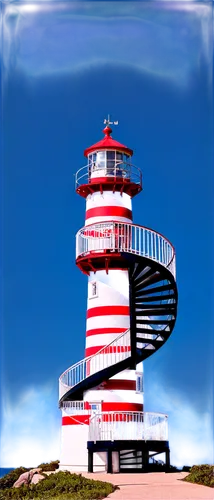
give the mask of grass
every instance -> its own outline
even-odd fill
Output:
[[[187,476],[182,480],[189,482],[206,486],[214,488],[214,466],[212,465],[204,464],[202,465],[194,465],[194,466],[190,468],[190,472],[188,476]]]
[[[47,476],[37,484],[28,486],[24,485],[18,488],[13,488],[12,486],[20,474],[30,469],[20,468],[16,469],[0,479],[0,500],[64,500],[93,500],[102,499],[112,493],[116,488],[115,486],[109,483],[100,481],[87,479],[80,474],[72,474],[67,471],[60,471]],[[47,464],[42,464],[47,469]]]

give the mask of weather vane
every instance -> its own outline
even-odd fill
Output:
[[[104,119],[104,124],[108,125],[106,126],[113,125],[118,125],[119,122],[117,121],[110,121],[110,116],[109,114],[107,119]]]

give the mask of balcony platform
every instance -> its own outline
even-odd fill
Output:
[[[76,193],[85,198],[92,193],[100,191],[101,195],[105,191],[110,191],[114,192],[117,191],[121,193],[126,193],[132,198],[138,194],[142,189],[141,185],[130,181],[130,179],[119,178],[113,177],[109,178],[105,177],[95,179],[91,179],[88,184],[82,184],[76,188]]]

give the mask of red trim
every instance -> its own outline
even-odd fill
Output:
[[[129,346],[110,346],[106,347],[106,353],[104,349],[105,345],[101,346],[95,346],[89,347],[85,349],[85,356],[87,357],[95,354],[102,349],[103,349],[102,354],[117,353],[125,352],[129,352],[131,349],[131,347]]]
[[[114,150],[121,151],[125,153],[129,156],[133,156],[133,150],[115,140],[110,136],[109,135],[105,135],[105,137],[96,143],[84,150],[84,156],[86,157],[92,152],[102,150]]]
[[[91,259],[96,267],[96,271],[105,270],[106,266],[106,257],[109,261],[109,269],[113,270],[117,270],[128,271],[127,260],[122,257],[121,253],[115,253],[117,252],[110,253],[110,250],[108,250],[101,252],[94,251],[90,251],[87,255],[81,256],[76,259],[76,264],[81,271],[85,274],[89,275],[91,270],[90,261]],[[124,267],[121,266],[124,265]]]
[[[122,305],[118,305],[114,306],[115,305],[110,305],[108,306],[104,306],[94,307],[90,309],[87,310],[87,319],[91,318],[92,317],[110,315],[129,315],[130,313],[130,311],[129,306]]]
[[[99,207],[88,209],[86,212],[86,220],[93,217],[104,217],[102,216],[122,217],[130,219],[132,222],[132,211],[124,207],[118,206],[102,206],[104,207]]]
[[[142,411],[143,404],[136,403],[122,402],[103,402],[102,409],[103,413],[105,411]]]
[[[101,416],[103,417],[99,417],[99,421],[102,422],[106,422],[111,423],[112,421],[115,422],[126,422],[124,423],[131,422],[135,423],[135,420],[132,414],[133,413],[128,414],[118,413],[117,412],[111,416],[111,413],[105,414]],[[142,408],[139,410],[137,411],[142,411]]]
[[[101,178],[95,178],[89,182],[91,184],[83,184],[79,185],[76,189],[77,194],[85,198],[90,194],[94,192],[112,191],[113,192],[117,191],[118,192],[124,192],[128,194],[132,198],[138,194],[142,189],[142,183],[139,184],[123,178],[116,178],[105,177]]]
[[[110,379],[106,381],[104,381],[101,385],[100,383],[99,389],[106,390],[132,390],[136,391],[136,381],[134,380],[124,380],[114,379]]]
[[[88,330],[86,332],[86,337],[93,336],[91,335],[106,334],[116,333],[119,334],[124,332],[128,329],[126,328],[96,328],[98,329],[94,329]]]
[[[63,416],[62,419],[62,425],[79,425],[84,424],[88,425],[89,423],[89,421],[90,415],[74,415],[70,416]]]

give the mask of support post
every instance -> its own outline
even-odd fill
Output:
[[[88,472],[93,473],[93,451],[89,449],[88,452]]]
[[[168,448],[165,453],[166,468],[169,469],[170,465],[170,449]]]
[[[110,449],[108,449],[107,454],[107,473],[112,473],[112,450]]]
[[[148,468],[149,458],[149,451],[147,450],[143,450],[142,453],[142,468],[145,472]]]

